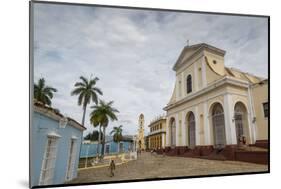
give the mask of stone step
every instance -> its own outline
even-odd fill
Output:
[[[268,141],[269,140],[257,140],[255,144],[254,145],[254,146],[262,148],[264,148],[268,149],[269,146]]]

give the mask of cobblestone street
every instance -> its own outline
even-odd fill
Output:
[[[162,155],[152,155],[149,153],[142,153],[138,159],[118,166],[116,166],[115,174],[114,178],[109,176],[109,171],[108,167],[98,168],[93,169],[81,170],[78,173],[78,178],[74,179],[71,183],[85,183],[89,182],[112,181],[123,180],[136,179],[159,178],[183,176],[190,176],[201,175],[234,173],[249,172],[253,172],[268,171],[268,165],[262,165],[242,162],[234,161],[223,161],[209,160],[194,158],[173,157],[167,156],[163,157]]]

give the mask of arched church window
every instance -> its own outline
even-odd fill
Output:
[[[195,135],[195,117],[193,113],[191,112],[190,112],[187,119],[188,123],[188,128],[189,138],[188,136],[189,142],[189,146],[192,150],[194,148],[196,143],[195,140],[196,136]]]
[[[187,93],[193,92],[192,91],[192,80],[191,75],[188,75],[187,78],[187,86],[186,84],[187,88]]]

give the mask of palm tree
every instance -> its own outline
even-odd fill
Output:
[[[85,117],[87,105],[92,101],[96,104],[98,104],[98,98],[97,93],[101,95],[103,94],[100,88],[95,87],[96,83],[99,79],[96,77],[93,79],[89,78],[91,79],[89,80],[82,76],[80,76],[80,79],[83,81],[77,82],[74,84],[75,88],[71,93],[72,97],[74,95],[79,95],[78,98],[78,105],[81,106],[82,104],[83,110],[82,125],[84,125],[85,121]]]
[[[107,103],[101,100],[100,99],[99,105],[92,106],[93,110],[90,115],[90,119],[91,123],[95,126],[100,125],[100,131],[102,126],[103,130],[103,136],[101,154],[102,158],[104,155],[105,139],[106,133],[106,128],[108,125],[109,121],[113,121],[117,120],[117,116],[114,114],[119,112],[118,110],[112,107],[113,101],[111,101]],[[100,137],[99,139],[99,143],[100,143]],[[99,149],[99,144],[98,146]]]
[[[122,134],[123,129],[122,128],[123,126],[121,125],[117,127],[113,127],[113,130],[109,133],[112,135],[113,133],[113,141],[117,143],[118,147],[118,154],[120,151],[119,146],[120,148],[119,144],[123,137]]]
[[[101,128],[103,124],[103,119],[102,121],[101,116],[96,113],[93,113],[93,111],[90,115],[90,122],[93,126],[95,129],[98,125],[99,127],[99,129],[98,134],[99,132],[98,139],[98,144],[96,150],[97,157],[99,157],[99,149],[100,145],[99,147],[101,141],[101,137],[103,138],[105,137],[103,133],[101,132]]]
[[[103,125],[107,125],[108,124],[108,120],[106,116],[103,116],[103,114],[100,107],[98,105],[90,107],[95,109],[91,112],[90,116],[90,120],[91,124],[95,127],[99,126],[99,133],[101,133],[101,129]],[[101,135],[99,135],[98,139],[98,143],[96,151],[97,157],[99,157],[101,138]],[[102,133],[104,139],[105,137],[103,132],[103,134]],[[104,102],[100,102],[100,104],[102,103]]]
[[[99,133],[98,130],[94,130],[94,131],[87,134],[84,138],[84,140],[97,141],[98,141],[98,136],[103,133]]]
[[[44,104],[51,105],[51,100],[53,97],[53,93],[58,91],[58,90],[52,87],[48,86],[45,85],[45,80],[44,78],[40,78],[38,81],[38,84],[34,84],[34,98],[38,101],[42,102]]]

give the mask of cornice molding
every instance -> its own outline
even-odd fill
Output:
[[[44,115],[54,120],[59,122],[62,117],[62,116],[56,114],[52,111],[41,107],[35,106],[34,107],[34,111]],[[66,125],[69,125],[83,131],[84,130],[86,130],[86,128],[78,124],[72,119],[68,117],[67,116],[68,124]]]
[[[223,77],[223,78],[216,81],[210,85],[198,91],[193,93],[182,99],[172,104],[169,104],[162,109],[166,111],[167,111],[182,104],[192,100],[204,94],[214,90],[219,87],[225,85],[231,85],[238,86],[244,88],[248,88],[249,86],[249,82],[241,80],[227,76]]]

